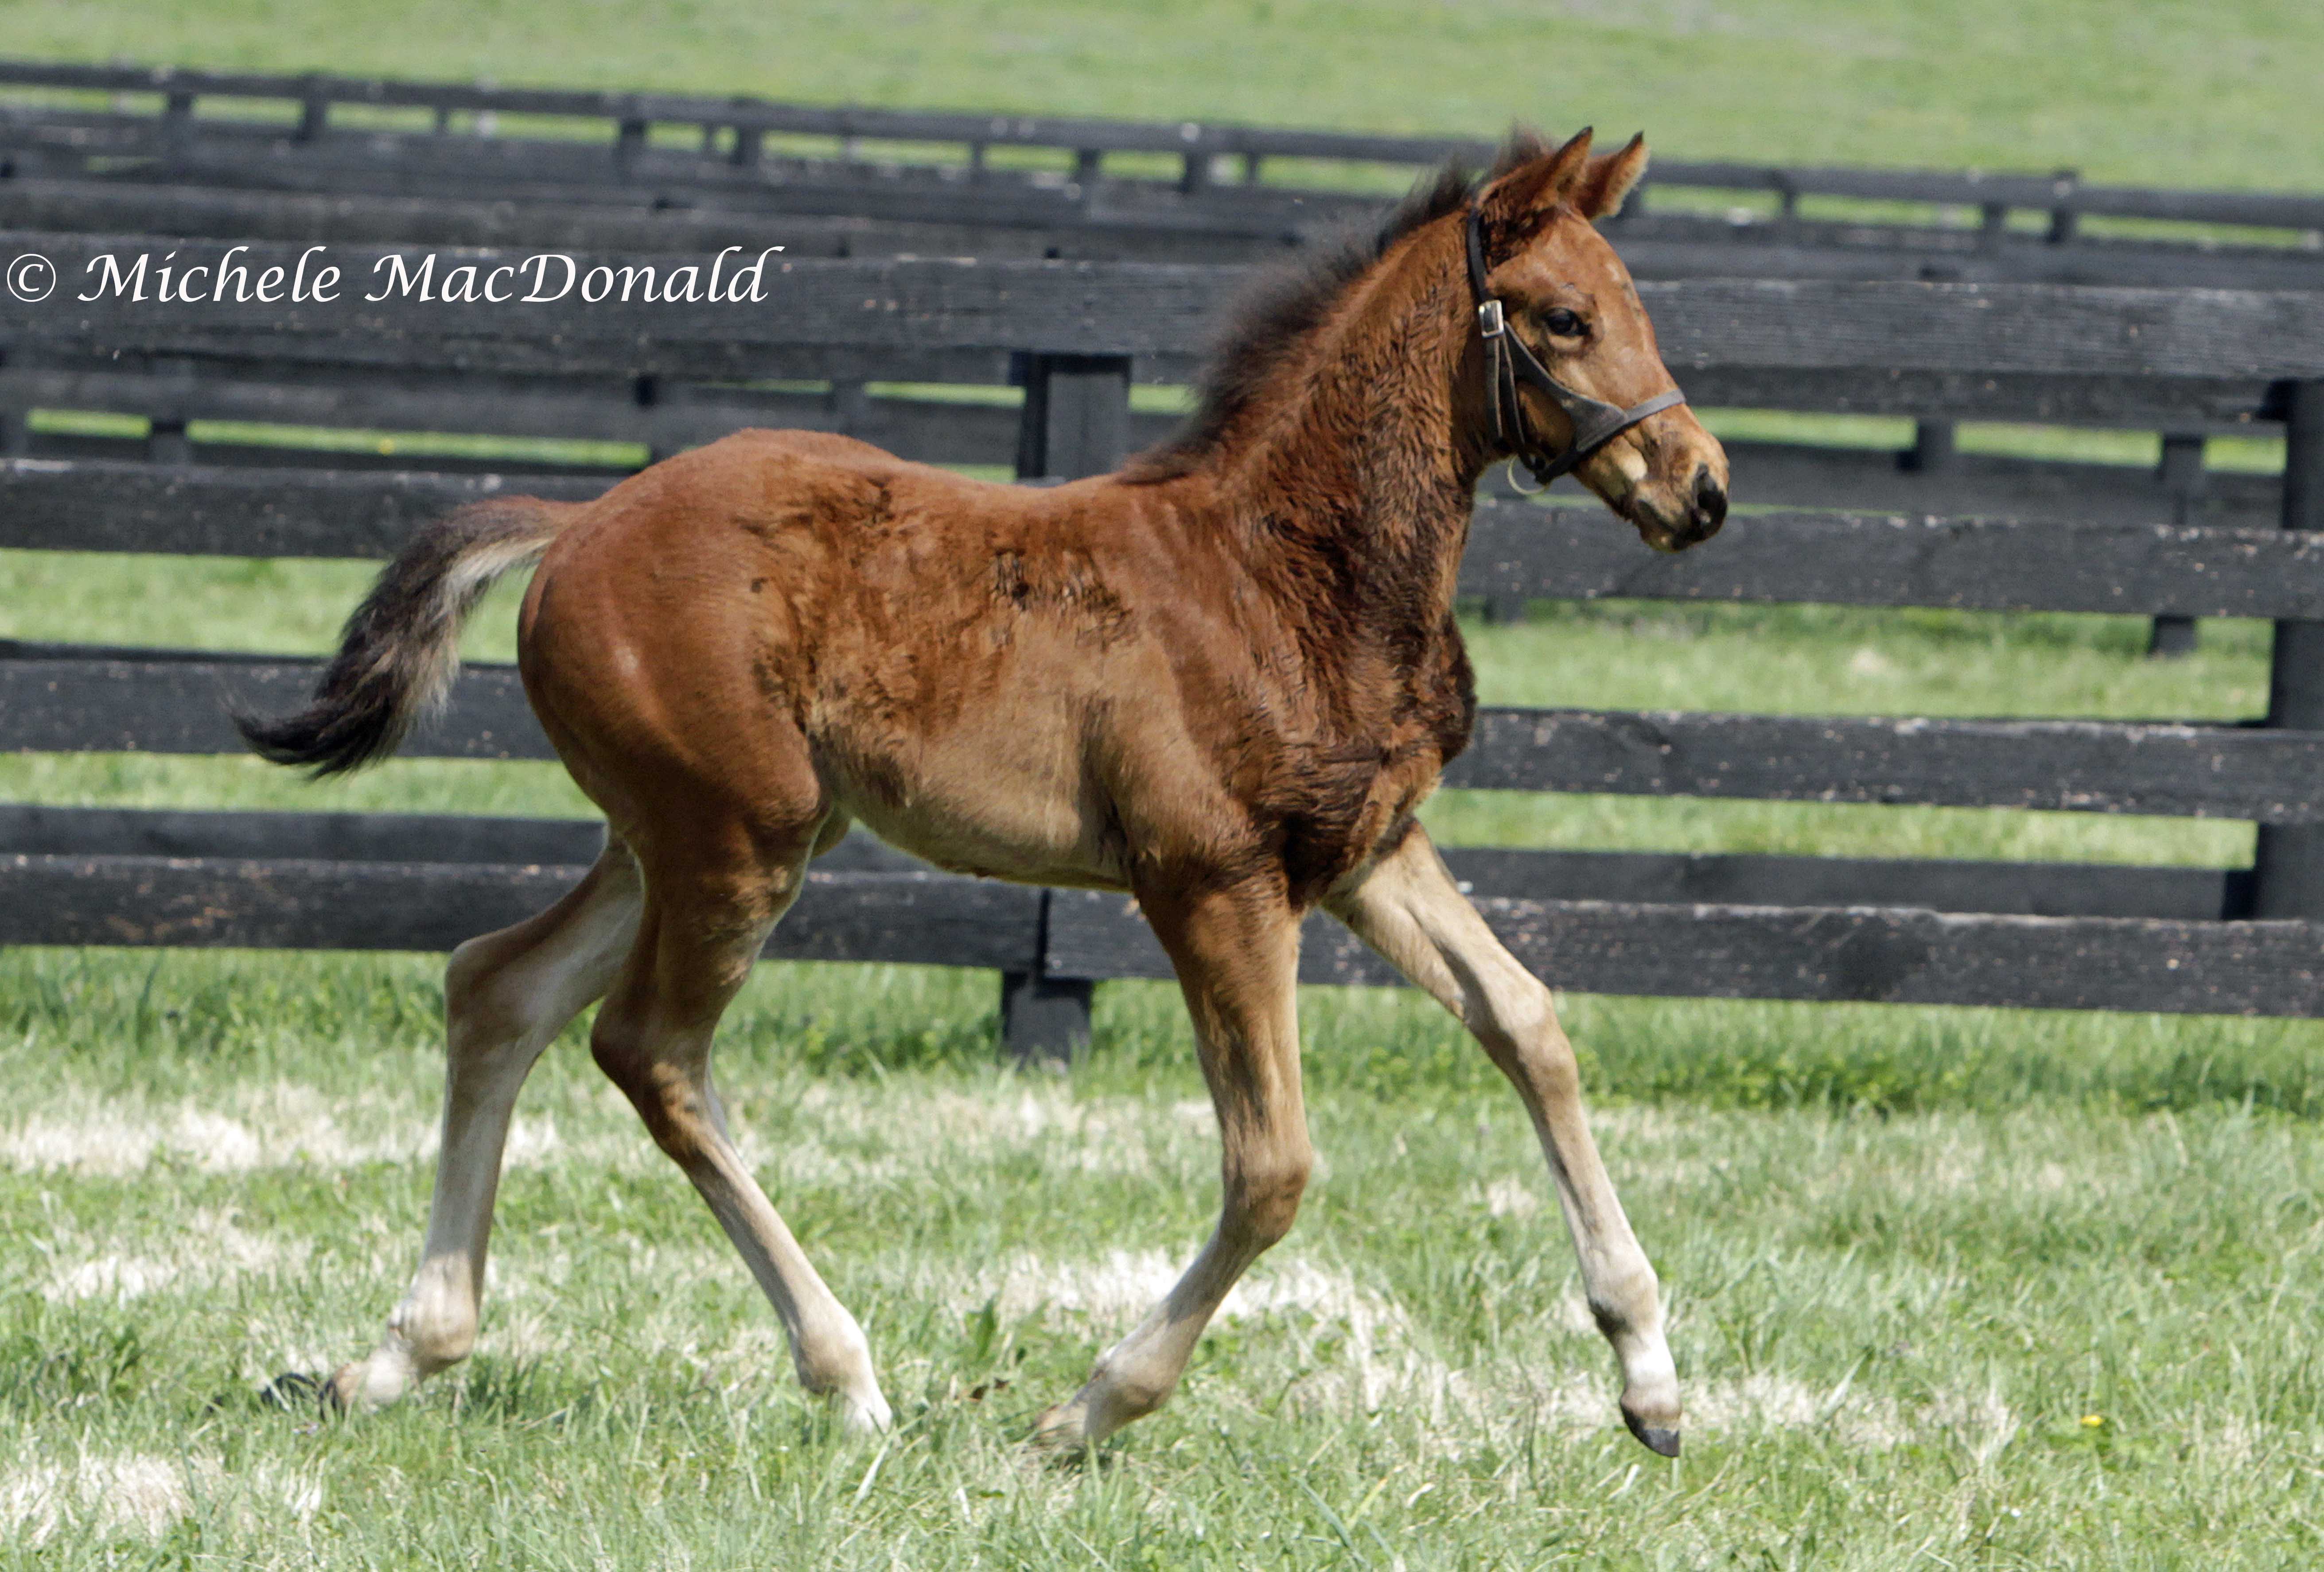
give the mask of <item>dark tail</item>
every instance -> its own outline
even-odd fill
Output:
[[[489,586],[506,573],[538,559],[561,528],[585,505],[512,496],[468,505],[423,527],[379,578],[343,630],[341,648],[326,669],[307,708],[295,714],[268,721],[236,711],[234,722],[254,750],[276,764],[307,767],[318,777],[354,770],[392,755],[422,715],[443,702],[457,669],[457,639],[464,621]]]

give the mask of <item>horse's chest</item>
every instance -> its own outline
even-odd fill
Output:
[[[1376,855],[1380,847],[1401,834],[1406,822],[1435,786],[1445,761],[1466,743],[1474,703],[1462,685],[1439,694],[1402,695],[1406,701],[1338,734],[1286,744],[1273,764],[1268,786],[1252,804],[1278,846],[1287,880],[1296,894],[1311,899]]]

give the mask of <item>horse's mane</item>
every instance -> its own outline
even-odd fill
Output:
[[[1419,181],[1372,233],[1353,232],[1262,274],[1231,309],[1195,383],[1195,405],[1184,427],[1169,440],[1130,460],[1122,478],[1136,483],[1156,482],[1186,473],[1217,447],[1228,428],[1259,394],[1270,374],[1325,322],[1340,298],[1398,241],[1426,225],[1462,208],[1483,186],[1551,150],[1540,134],[1523,126],[1513,128],[1488,170],[1473,175],[1455,160]]]

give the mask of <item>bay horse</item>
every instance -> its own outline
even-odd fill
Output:
[[[1654,1451],[1677,1453],[1683,1409],[1653,1273],[1587,1129],[1575,1063],[1546,987],[1508,954],[1457,887],[1414,814],[1472,729],[1473,676],[1453,615],[1456,574],[1482,471],[1512,455],[1545,476],[1569,470],[1662,550],[1709,538],[1726,513],[1726,455],[1683,405],[1626,270],[1591,221],[1615,211],[1646,164],[1643,139],[1594,158],[1587,131],[1554,149],[1520,132],[1485,176],[1424,181],[1369,244],[1351,243],[1259,295],[1232,326],[1182,436],[1111,474],[1042,490],[978,482],[831,434],[748,430],[654,464],[583,505],[518,498],[475,505],[423,528],[355,611],[308,708],[279,721],[238,717],[260,753],[324,775],[383,758],[449,685],[460,622],[495,576],[538,561],[521,613],[520,671],[531,706],[567,768],[608,819],[605,850],[577,887],[534,919],[459,946],[446,974],[448,1084],[422,1263],[375,1350],[330,1377],[325,1402],[346,1410],[392,1401],[472,1351],[501,1160],[518,1089],[548,1042],[594,1000],[593,1056],[701,1193],[775,1307],[801,1381],[862,1429],[890,1422],[863,1333],[820,1277],[732,1144],[710,1069],[713,1031],[817,856],[859,822],[891,844],[957,872],[1133,895],[1180,979],[1222,1139],[1222,1204],[1214,1232],[1170,1292],[1034,1429],[1038,1445],[1081,1450],[1164,1402],[1230,1287],[1291,1227],[1314,1156],[1304,1117],[1295,985],[1302,915],[1327,910],[1463,1022],[1513,1084],[1536,1127],[1578,1253],[1589,1307],[1620,1362],[1627,1424]]]

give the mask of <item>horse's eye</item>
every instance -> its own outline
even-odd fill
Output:
[[[1553,309],[1545,314],[1543,320],[1547,329],[1552,335],[1562,337],[1581,336],[1584,330],[1584,326],[1581,318],[1572,311],[1562,308]]]

